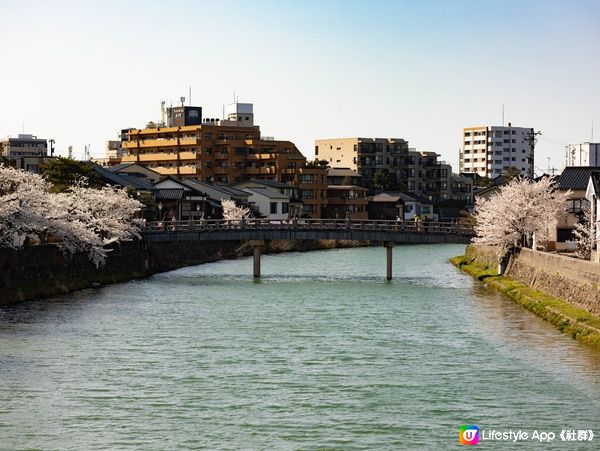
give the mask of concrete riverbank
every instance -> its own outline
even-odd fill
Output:
[[[454,265],[504,294],[527,309],[553,324],[561,331],[600,350],[600,293],[598,282],[600,278],[600,268],[592,263],[558,255],[523,249],[512,257],[504,276],[497,275],[499,256],[492,247],[468,245],[465,256],[454,257],[450,260]]]
[[[128,242],[113,247],[109,255],[105,266],[97,268],[88,260],[86,254],[63,255],[55,245],[29,246],[22,250],[0,249],[0,306],[28,300],[53,296],[91,287],[121,282],[187,266],[250,255],[253,248],[243,241],[201,242],[178,241],[159,243]],[[282,241],[274,240],[265,242],[264,253],[274,253],[365,246],[371,243],[365,242],[324,240],[314,241]]]

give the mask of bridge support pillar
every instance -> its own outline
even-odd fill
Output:
[[[387,257],[387,271],[386,276],[387,280],[392,280],[392,263],[393,251],[394,243],[390,241],[384,243],[385,247],[386,247]]]
[[[249,244],[253,246],[253,274],[254,278],[261,278],[261,248],[264,244],[264,241],[260,240],[249,240]]]

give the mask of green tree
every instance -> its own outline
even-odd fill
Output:
[[[130,197],[139,201],[142,205],[141,213],[141,217],[149,221],[154,221],[159,220],[159,210],[153,194],[145,192],[138,193],[132,186],[127,186],[126,191]]]
[[[488,177],[481,177],[481,178],[477,184],[478,187],[487,187],[491,186],[492,183],[490,178]]]
[[[3,166],[9,167],[16,168],[16,160],[7,158],[6,156],[2,156],[1,158],[0,156],[0,165],[5,165]]]
[[[89,186],[95,185],[98,181],[98,176],[93,167],[93,163],[78,161],[71,158],[58,157],[45,163],[42,169],[43,176],[52,184],[52,192],[64,192],[72,185],[82,180]]]
[[[353,178],[349,176],[345,176],[343,179],[341,184],[346,186],[353,185],[354,185],[354,180]]]
[[[389,190],[394,188],[396,184],[395,178],[393,174],[389,171],[390,170],[386,168],[377,171],[374,175],[373,180],[373,184],[375,189],[381,191]]]
[[[516,178],[520,177],[520,172],[518,168],[514,166],[510,166],[507,170],[505,176],[506,181],[507,183]]]

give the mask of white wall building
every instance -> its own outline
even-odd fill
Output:
[[[596,143],[585,142],[583,143],[567,145],[566,166],[600,166],[600,143]]]
[[[509,122],[508,126],[492,126],[468,127],[463,129],[463,138],[459,157],[460,173],[476,173],[481,176],[493,178],[506,174],[510,167],[515,167],[523,175],[534,175],[534,132],[533,128],[513,127]]]
[[[281,220],[288,219],[289,215],[289,209],[290,197],[275,190],[265,187],[254,187],[252,188],[243,188],[241,189],[249,194],[248,202],[260,211],[260,213],[270,220]]]

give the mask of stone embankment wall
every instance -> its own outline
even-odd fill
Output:
[[[76,254],[72,256],[64,256],[55,245],[31,246],[19,251],[0,248],[0,305],[5,305],[21,301],[52,296],[89,287],[125,281],[186,266],[248,255],[252,254],[252,247],[245,242],[235,241],[212,242],[190,241],[145,244],[141,242],[129,242],[113,247],[105,266],[98,269],[88,260],[86,254]],[[370,244],[366,242],[345,242],[325,240],[312,242],[304,241],[274,241],[267,241],[262,252],[269,253],[352,247]]]
[[[511,258],[505,275],[553,297],[565,300],[571,304],[589,311],[596,315],[600,315],[600,264],[557,254],[535,251],[528,249],[522,249]],[[497,266],[500,257],[494,249],[489,247],[469,245],[467,249],[467,256],[493,268]]]

